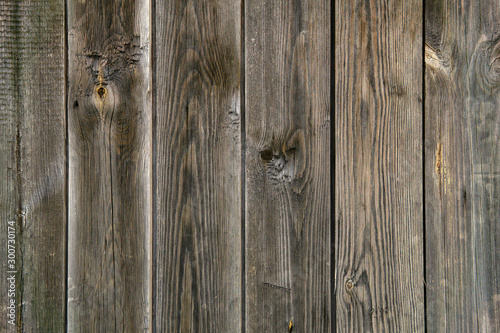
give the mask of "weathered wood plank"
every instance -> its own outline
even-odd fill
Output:
[[[93,1],[69,1],[68,6],[69,56],[68,126],[69,144],[69,188],[68,329],[72,332],[137,332],[150,330],[151,284],[151,206],[152,200],[151,167],[151,117],[149,51],[150,43],[150,2],[146,0]]]
[[[64,57],[64,1],[0,1],[0,58],[2,63],[0,73],[0,198],[0,216],[1,220],[0,235],[2,270],[0,281],[1,291],[0,332],[54,332],[63,330],[65,322],[65,262],[66,202],[65,198],[66,172],[65,135],[66,131],[65,110]],[[9,325],[7,316],[9,271],[16,271],[16,316],[15,325]],[[16,232],[15,245],[6,241],[8,221],[13,221]],[[8,244],[16,247],[15,267],[10,267],[6,253]]]
[[[20,39],[21,17],[15,5],[7,1],[1,1],[0,23],[0,54],[2,61],[0,72],[0,166],[0,242],[7,245],[0,247],[0,253],[3,267],[0,273],[0,298],[1,312],[0,329],[4,332],[15,332],[17,327],[17,313],[19,313],[19,297],[15,297],[12,293],[11,280],[6,280],[12,276],[3,266],[9,264],[14,265],[14,269],[11,265],[9,270],[17,270],[19,266],[17,265],[19,253],[18,243],[20,239],[19,234],[19,223],[17,219],[17,209],[19,205],[17,189],[17,161],[16,154],[18,149],[17,136],[18,118],[19,114],[15,111],[19,108],[19,50],[15,42]],[[9,221],[15,222],[14,242],[8,242]],[[8,243],[11,250],[11,260],[15,262],[5,262],[8,257]],[[19,288],[14,288],[16,293],[20,293]],[[20,274],[16,274],[16,280],[20,279]],[[12,251],[15,251],[13,259]],[[11,305],[11,299],[15,304]],[[11,327],[7,321],[11,321]]]
[[[500,2],[492,0],[476,2],[466,2],[447,0],[427,0],[425,5],[426,11],[425,47],[426,91],[425,116],[426,195],[427,301],[428,331],[467,332],[500,332],[500,235],[500,115],[499,111],[500,61]]]
[[[329,332],[331,319],[330,274],[330,130],[330,0],[274,1],[245,1],[245,47],[246,191],[246,293],[247,297],[246,326],[247,332],[288,332],[291,321],[293,332]]]
[[[161,0],[156,2],[155,18],[155,67],[154,71],[155,93],[155,167],[156,187],[155,192],[154,257],[154,330],[160,332],[239,332],[241,328],[241,226],[240,69],[240,2],[231,0],[197,0],[179,1]]]
[[[336,53],[335,172],[335,247],[336,275],[335,280],[337,327],[338,332],[380,331],[385,332],[424,332],[424,320],[422,162],[422,0],[402,1],[336,1]]]

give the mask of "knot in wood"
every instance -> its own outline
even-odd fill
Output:
[[[260,152],[260,154],[261,160],[266,163],[267,163],[273,159],[273,152],[269,149],[267,149]]]
[[[478,43],[472,57],[471,64],[469,68],[470,88],[473,95],[482,96],[491,96],[496,95],[497,90],[500,85],[500,35],[493,39],[490,39],[485,36],[483,36]]]
[[[102,82],[95,85],[93,89],[93,101],[101,120],[107,119],[107,116],[111,114],[114,108],[114,104],[117,100],[112,87]]]
[[[106,95],[106,90],[105,88],[101,86],[101,88],[100,86],[97,90],[97,93],[101,99]]]
[[[346,283],[346,287],[347,291],[350,291],[348,292],[352,291],[352,290],[354,286],[354,284],[352,280],[348,280]]]

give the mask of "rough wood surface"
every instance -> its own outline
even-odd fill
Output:
[[[150,41],[150,2],[146,0],[94,1],[70,1],[68,9],[69,61],[68,121],[69,143],[69,199],[68,318],[68,329],[72,332],[136,332],[150,330],[151,284],[151,206],[152,202],[151,165],[151,118],[149,53]]]
[[[0,201],[0,235],[2,270],[0,282],[0,332],[54,332],[63,330],[65,321],[65,279],[66,171],[65,137],[66,129],[65,117],[64,50],[64,1],[0,1],[0,57],[2,65],[0,71]],[[8,272],[16,270],[16,326],[9,325],[6,309],[8,292],[7,279]],[[15,269],[8,266],[7,257],[7,226],[9,221],[15,221],[17,251]]]
[[[466,3],[459,1],[427,0],[425,4],[425,67],[426,71],[425,128],[426,217],[427,277],[427,313],[428,331],[465,332],[500,332],[500,246],[500,102],[499,98],[500,74],[500,2],[492,0]]]
[[[363,1],[336,1],[336,22],[335,147],[335,256],[336,266],[335,287],[337,327],[338,332],[424,332],[423,234],[422,151],[422,1]]]
[[[9,308],[11,298],[19,304],[19,297],[8,297],[11,284],[7,278],[11,276],[7,269],[8,264],[14,265],[15,269],[10,266],[10,270],[17,270],[20,266],[15,262],[6,261],[8,257],[8,243],[16,249],[16,258],[20,255],[17,244],[20,240],[19,231],[19,225],[17,212],[19,207],[18,182],[17,176],[18,170],[17,162],[18,144],[18,121],[19,113],[17,112],[20,107],[19,92],[20,49],[18,45],[20,37],[21,21],[22,15],[18,13],[18,7],[8,1],[2,1],[0,5],[1,10],[0,17],[1,21],[0,30],[0,54],[2,61],[0,72],[0,160],[1,164],[0,173],[0,242],[5,245],[0,248],[0,252],[2,263],[2,269],[0,273],[0,298],[1,312],[0,329],[4,332],[15,332],[17,327],[16,312],[19,313],[19,307],[15,304],[14,317],[15,326],[9,327],[8,321],[12,319],[6,315],[11,312]],[[13,228],[11,221],[15,222],[15,235],[14,244],[8,241],[8,234],[9,226]],[[20,274],[16,274],[16,279],[20,279]],[[20,293],[20,289],[16,288],[16,292]]]
[[[278,1],[245,1],[245,50],[246,194],[245,212],[246,218],[246,332],[288,332],[291,324],[293,332],[329,332],[331,319],[330,274],[330,127],[330,0]]]
[[[154,330],[160,332],[237,332],[241,330],[241,227],[240,66],[240,2],[229,0],[200,0],[178,1],[161,0],[156,2],[155,19],[155,66],[154,70],[155,94],[155,167],[154,282]]]

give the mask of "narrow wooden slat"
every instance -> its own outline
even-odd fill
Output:
[[[335,280],[337,327],[338,332],[424,332],[424,324],[422,151],[422,0],[400,1],[336,1],[336,18],[335,151],[336,160],[335,169],[335,248],[336,273]]]
[[[0,161],[0,243],[5,245],[0,248],[1,263],[9,270],[3,268],[0,272],[0,300],[1,312],[0,329],[4,332],[17,332],[17,314],[19,310],[18,304],[20,297],[16,297],[9,289],[14,289],[16,293],[20,293],[19,288],[12,288],[12,274],[7,271],[16,271],[20,266],[16,263],[20,261],[19,254],[19,222],[17,218],[17,209],[19,205],[17,177],[18,168],[16,154],[18,150],[18,112],[16,112],[20,105],[19,96],[19,71],[20,65],[18,44],[19,44],[22,14],[18,11],[17,6],[8,1],[1,1],[0,6],[0,56],[2,60],[0,71]],[[15,236],[13,242],[8,242],[8,231]],[[8,262],[8,249],[14,262]],[[15,274],[16,281],[20,278],[20,274]],[[11,305],[11,299],[15,304]],[[12,256],[14,250],[14,259]]]
[[[2,63],[0,71],[0,201],[0,235],[2,270],[0,282],[0,297],[1,309],[0,332],[55,332],[63,330],[65,321],[65,261],[66,207],[65,194],[66,178],[65,165],[66,161],[65,146],[66,123],[65,116],[64,50],[64,1],[0,1],[0,58]],[[9,271],[16,271],[16,316],[15,325],[9,325],[7,316]],[[16,238],[16,255],[14,268],[7,261],[7,229],[9,220],[15,222]]]
[[[150,329],[151,249],[150,243],[152,190],[151,177],[151,117],[149,52],[150,42],[150,2],[145,0],[101,1],[75,1],[68,2],[69,56],[68,127],[69,137],[69,191],[68,328],[70,332],[142,332]]]
[[[426,219],[427,277],[427,318],[429,332],[500,332],[500,229],[500,102],[499,98],[500,74],[500,2],[493,0],[466,3],[452,0],[426,0],[425,59],[426,79],[425,128]]]
[[[241,332],[241,226],[240,69],[240,2],[231,0],[196,0],[180,1],[158,0],[155,11],[155,116],[155,209],[154,310],[154,330],[160,332]]]
[[[330,0],[273,1],[256,0],[245,2],[245,54],[246,184],[246,299],[246,332],[288,332],[291,324],[292,332],[329,332],[331,319],[330,274],[330,107]]]

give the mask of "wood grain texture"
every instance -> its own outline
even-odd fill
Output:
[[[69,139],[69,188],[68,329],[72,332],[137,332],[151,330],[151,282],[151,219],[152,215],[151,152],[151,113],[149,53],[150,43],[150,2],[145,0],[94,1],[70,1],[68,5],[69,57],[68,125]]]
[[[423,230],[422,155],[422,1],[357,1],[336,1],[336,71],[335,98],[336,102],[335,121],[335,262],[335,287],[337,326],[338,332],[424,332]]]
[[[500,115],[499,111],[500,63],[500,1],[465,2],[438,0],[427,0],[425,4],[426,11],[425,46],[425,84],[426,88],[425,125],[426,220],[427,274],[427,313],[428,331],[467,332],[500,332],[500,233]]]
[[[330,145],[330,0],[274,1],[245,1],[245,43],[246,191],[245,216],[246,224],[246,332],[288,332],[291,321],[293,332],[329,332],[331,319],[330,274]]]
[[[9,288],[11,284],[7,279],[11,274],[7,273],[8,245],[15,246],[12,242],[8,242],[8,229],[10,220],[15,222],[15,228],[19,230],[19,224],[17,212],[19,207],[18,182],[17,176],[18,172],[17,160],[18,146],[18,114],[17,110],[20,106],[19,87],[20,56],[17,42],[20,38],[21,21],[22,15],[18,13],[18,7],[7,1],[1,1],[0,6],[0,54],[2,61],[0,72],[0,160],[1,164],[0,175],[0,242],[5,245],[0,248],[0,253],[2,260],[2,269],[0,273],[0,296],[1,314],[0,329],[4,332],[15,332],[17,327],[17,318],[14,318],[15,326],[9,327],[8,320],[12,319],[7,314],[12,313],[8,307],[10,305]],[[19,313],[19,297],[15,297],[16,304],[14,312]],[[20,242],[19,232],[16,232],[14,242]],[[16,259],[20,255],[16,245]],[[20,293],[20,289],[16,287],[16,293]],[[21,274],[16,274],[18,280]]]
[[[65,113],[64,54],[64,1],[45,1],[0,1],[0,58],[2,62],[0,73],[0,132],[2,137],[0,143],[0,192],[1,246],[0,255],[2,259],[0,328],[1,332],[54,332],[63,330],[65,322],[65,295],[66,171],[65,137],[66,129]],[[16,326],[8,325],[6,308],[7,304],[7,272],[11,270],[7,265],[7,221],[15,221],[17,254],[16,259]]]
[[[161,0],[156,2],[155,19],[155,124],[155,188],[154,263],[154,330],[160,332],[239,332],[241,328],[241,234],[240,61],[240,2],[229,0],[197,0],[179,1]]]

